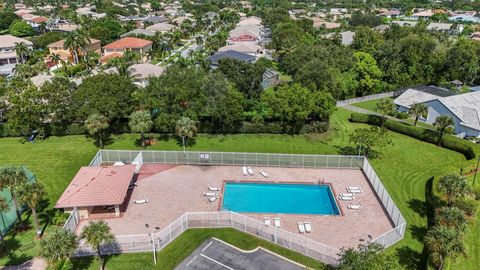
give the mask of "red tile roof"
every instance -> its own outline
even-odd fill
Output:
[[[103,63],[104,62],[106,62],[111,59],[115,58],[119,58],[123,56],[123,54],[115,52],[101,57],[100,56],[99,61]]]
[[[94,206],[119,205],[123,203],[127,193],[129,185],[135,172],[135,165],[125,165],[121,166],[97,167],[82,167],[70,183],[54,207],[59,208],[83,207]]]
[[[48,20],[48,18],[42,17],[36,17],[30,20],[30,21],[34,23],[38,23],[47,22]]]
[[[139,48],[143,48],[154,43],[151,41],[133,37],[126,37],[109,44],[105,46],[104,45],[104,49],[126,49]]]

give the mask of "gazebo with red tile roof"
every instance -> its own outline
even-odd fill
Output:
[[[124,165],[120,166],[96,167],[82,167],[80,169],[55,205],[55,208],[62,208],[70,212],[73,208],[77,207],[81,218],[89,218],[94,207],[114,206],[116,216],[120,216],[120,205],[122,205],[126,198],[129,186],[133,178],[135,171],[135,165]]]

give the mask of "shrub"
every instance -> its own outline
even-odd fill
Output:
[[[401,119],[405,119],[409,118],[409,114],[405,112],[397,112],[396,115],[397,118]]]
[[[426,142],[434,144],[438,144],[439,137],[437,132],[433,130],[426,129],[419,127],[409,125],[396,121],[387,119],[384,124],[384,127],[392,131],[406,135]],[[453,151],[458,152],[462,154],[469,160],[473,159],[476,155],[474,149],[470,146],[470,142],[456,137],[451,135],[447,135],[443,137],[442,146]],[[351,122],[363,123],[367,123],[373,125],[381,125],[381,116],[352,113],[350,119]]]
[[[329,127],[329,122],[327,122],[313,121],[313,122],[306,124],[300,129],[300,133],[302,134],[311,133],[322,133],[327,131]]]
[[[70,214],[63,212],[57,210],[51,220],[51,223],[56,226],[63,226],[68,218]]]
[[[468,198],[462,198],[457,200],[456,200],[453,205],[458,208],[464,211],[467,216],[474,216],[478,208],[478,202]]]

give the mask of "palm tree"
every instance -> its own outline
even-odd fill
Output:
[[[40,252],[40,256],[44,258],[52,265],[59,264],[66,260],[73,255],[79,244],[79,240],[77,236],[72,232],[66,230],[60,229],[56,229],[52,232],[45,238],[40,241],[41,247]]]
[[[142,134],[141,135],[141,142],[142,146],[144,149],[146,148],[144,134],[145,133],[150,131],[152,127],[153,122],[152,119],[150,112],[143,110],[139,110],[141,111],[136,111],[131,114],[129,118],[130,118],[129,125],[132,131],[133,132]]]
[[[92,70],[97,64],[100,57],[98,54],[98,53],[91,51],[87,51],[84,55],[84,60],[87,70]]]
[[[7,188],[11,194],[13,206],[16,212],[17,218],[20,224],[22,223],[22,219],[17,197],[15,191],[16,187],[21,185],[26,182],[27,182],[27,178],[24,172],[21,168],[16,168],[11,167],[5,168],[0,172],[0,190]]]
[[[195,37],[195,40],[196,44],[199,48],[203,48],[204,41],[204,37],[201,35],[199,35]]]
[[[415,117],[415,119],[414,125],[415,127],[420,117],[424,117],[426,116],[428,112],[428,108],[423,104],[419,103],[412,105],[409,111],[409,114],[413,117]]]
[[[114,241],[114,237],[110,230],[110,228],[106,222],[102,220],[94,221],[89,223],[83,230],[81,234],[81,238],[85,240],[96,252],[100,261],[101,269],[104,270],[104,261],[101,255],[101,245],[110,243]]]
[[[439,132],[439,139],[438,146],[441,146],[442,138],[443,140],[444,133],[453,127],[455,123],[453,119],[449,116],[444,115],[437,117],[434,123],[433,124],[437,129]]]
[[[42,184],[36,182],[30,183],[26,182],[16,187],[16,192],[18,197],[19,203],[27,205],[31,209],[34,221],[34,225],[36,230],[37,237],[40,237],[42,230],[40,229],[36,210],[40,203],[44,198],[46,193]]]
[[[462,232],[466,229],[467,223],[464,213],[462,210],[456,207],[441,207],[436,214],[437,222],[440,225],[455,229],[460,232]]]
[[[103,140],[102,142],[103,131],[107,129],[109,126],[109,119],[105,116],[101,114],[97,113],[94,113],[89,116],[85,122],[85,127],[91,136],[97,136],[97,140],[99,145],[102,150],[103,148]]]
[[[392,100],[393,99],[386,98],[388,99],[383,99],[379,101],[376,105],[376,110],[382,114],[382,121],[381,126],[383,127],[384,124],[386,120],[386,115],[393,113],[395,110],[395,106]]]
[[[14,49],[17,56],[18,57],[20,58],[22,63],[24,63],[26,58],[27,55],[28,57],[29,51],[28,46],[23,42],[16,42],[15,41],[14,46],[15,44]]]
[[[74,64],[78,64],[79,62],[79,50],[83,49],[87,43],[87,39],[83,32],[76,31],[72,32],[68,32],[64,42],[64,49],[67,49],[71,51],[73,55],[74,59]]]
[[[468,183],[466,178],[457,174],[447,174],[439,179],[438,186],[439,184],[439,190],[443,192],[447,196],[447,200],[449,207],[454,203],[457,198],[463,197],[471,192],[471,189]]]
[[[197,131],[196,122],[187,117],[182,117],[176,122],[175,131],[176,135],[182,138],[183,149],[185,153],[186,151],[186,143],[187,139],[195,137]]]
[[[6,200],[2,197],[0,197],[0,214],[5,213],[3,212],[8,212],[10,210],[10,206]],[[0,252],[3,251],[3,233],[4,232],[0,231]]]
[[[54,64],[55,62],[55,64],[56,69],[61,60],[61,58],[59,54],[52,54],[51,56],[50,54],[50,59]]]
[[[436,226],[427,232],[425,239],[425,244],[430,252],[430,260],[439,270],[443,269],[444,260],[448,257],[455,258],[459,254],[464,252],[464,247],[458,232],[454,229],[443,226]]]

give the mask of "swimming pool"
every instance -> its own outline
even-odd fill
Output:
[[[261,213],[307,214],[328,215],[338,215],[340,214],[330,187],[326,185],[300,184],[256,183],[228,182],[225,185],[222,209],[236,212]]]

